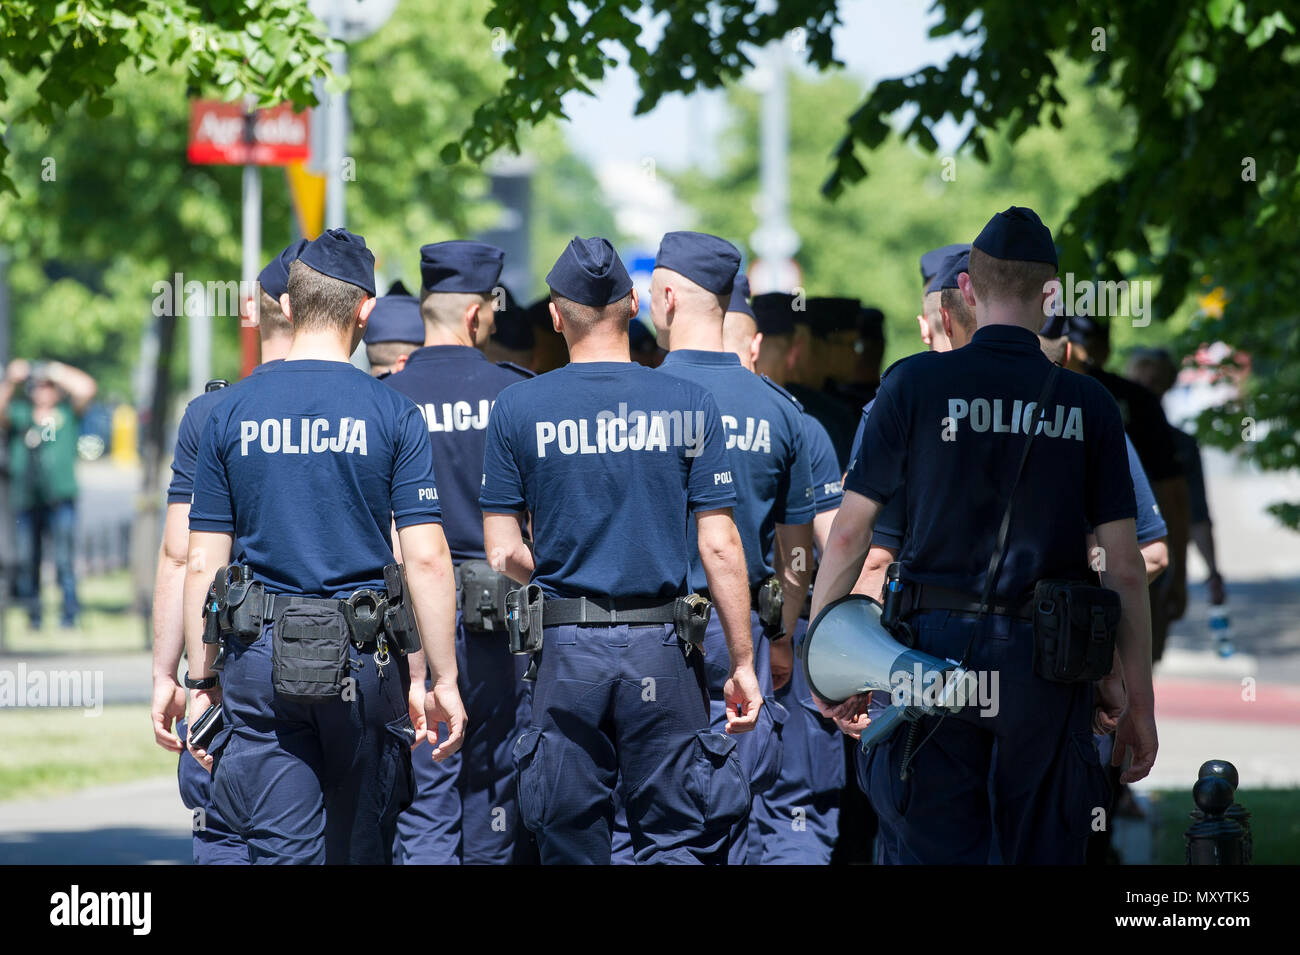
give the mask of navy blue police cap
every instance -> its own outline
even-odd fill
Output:
[[[717,236],[692,231],[677,231],[664,234],[656,256],[655,267],[668,269],[678,273],[715,295],[730,296],[741,261],[741,254],[733,244]]]
[[[884,341],[883,325],[884,321],[884,313],[878,308],[864,305],[859,311],[857,321],[857,332],[860,340],[869,340]]]
[[[530,323],[535,327],[553,330],[553,326],[549,311],[550,298],[549,295],[530,304],[524,311]]]
[[[491,338],[501,346],[508,349],[524,351],[534,348],[535,340],[532,322],[527,310],[517,301],[508,288],[504,288],[504,306],[495,313],[494,328]]]
[[[546,277],[546,283],[553,293],[577,303],[591,307],[602,307],[618,301],[627,296],[634,286],[629,274],[613,245],[604,237],[580,238],[575,236],[565,248]]]
[[[374,274],[374,255],[366,246],[364,238],[343,228],[334,228],[326,231],[303,248],[298,258],[305,264],[321,274],[359,287],[372,297],[376,294]]]
[[[422,288],[431,293],[488,294],[496,287],[503,267],[504,251],[487,243],[467,240],[450,240],[420,246],[421,260],[420,265]]]
[[[287,293],[288,271],[292,262],[300,257],[302,250],[309,244],[307,239],[298,239],[291,243],[277,256],[270,261],[258,275],[258,281],[263,291],[272,298],[278,300],[280,296]]]
[[[736,312],[745,314],[752,318],[756,318],[754,312],[749,302],[750,288],[748,278],[742,273],[738,273],[735,278],[729,304],[726,312]]]
[[[1064,334],[1074,343],[1084,345],[1094,342],[1109,343],[1109,328],[1108,324],[1101,322],[1090,316],[1082,315],[1073,315],[1065,317],[1064,328]]]
[[[856,330],[858,315],[861,307],[859,299],[846,297],[811,297],[807,301],[808,324],[813,334],[819,338],[834,333]]]
[[[1050,231],[1031,208],[1012,206],[1003,212],[993,215],[972,245],[987,255],[998,259],[1046,263],[1056,266],[1058,262],[1057,253]]]
[[[934,288],[939,290],[958,289],[958,278],[961,272],[969,272],[969,248],[955,253],[946,260],[935,280]]]
[[[923,254],[920,259],[920,269],[924,284],[929,292],[932,280],[940,273],[944,264],[953,254],[963,251],[970,251],[971,243],[955,243],[931,250]]]
[[[405,292],[405,287],[396,282],[388,293],[378,298],[370,316],[364,336],[364,342],[369,345],[391,342],[422,344],[425,339],[425,328],[418,299]]]
[[[752,300],[753,313],[758,332],[768,336],[793,334],[795,326],[794,294],[784,292],[770,292],[754,296]]]
[[[1039,333],[1044,338],[1051,340],[1059,339],[1067,334],[1068,326],[1068,320],[1064,313],[1049,315]]]

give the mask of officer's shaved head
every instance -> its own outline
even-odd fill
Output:
[[[759,338],[756,320],[746,312],[728,311],[724,315],[723,336],[723,345],[724,349],[737,355],[745,367],[752,371],[757,367],[758,351],[755,346],[757,341],[760,348],[767,338]]]
[[[420,306],[421,315],[425,322],[448,328],[458,327],[466,311],[472,306],[481,306],[492,302],[491,296],[484,294],[449,292],[433,292],[423,291]]]
[[[394,341],[366,344],[366,352],[371,374],[376,376],[388,372],[394,371],[398,361],[420,347],[424,343],[411,343]]]
[[[551,299],[567,328],[580,335],[586,334],[605,323],[621,322],[624,326],[635,317],[636,311],[631,293],[612,303],[602,306],[592,306],[579,303],[553,292]]]
[[[975,297],[980,301],[1024,305],[1041,303],[1047,285],[1057,274],[1056,266],[1048,263],[994,258],[978,248],[971,248],[968,272]]]
[[[949,315],[952,322],[961,328],[967,341],[971,338],[976,330],[977,325],[974,311],[965,300],[958,288],[945,288],[939,293],[941,306]]]
[[[652,272],[651,291],[651,317],[662,343],[670,329],[670,322],[684,318],[688,321],[697,320],[722,322],[731,296],[714,294],[682,274],[670,269],[659,267]],[[669,298],[671,293],[671,311]]]
[[[293,326],[284,315],[280,303],[264,291],[259,289],[259,310],[257,321],[260,339],[264,342],[278,338],[292,338]]]
[[[299,331],[346,330],[351,327],[363,302],[370,296],[364,289],[350,283],[324,275],[298,259],[290,265],[287,287],[294,328]]]

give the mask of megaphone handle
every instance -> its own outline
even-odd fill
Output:
[[[871,720],[867,727],[860,736],[860,743],[862,751],[866,754],[876,744],[889,738],[902,723],[906,721],[906,708],[898,705],[891,705],[885,709],[881,715]]]

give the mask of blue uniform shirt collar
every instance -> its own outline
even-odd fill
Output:
[[[699,365],[726,367],[730,366],[739,367],[740,363],[739,357],[734,353],[729,351],[713,351],[689,349],[672,350],[664,359],[662,365],[683,363]]]
[[[978,328],[972,337],[971,343],[1001,349],[1023,350],[1037,353],[1041,351],[1039,339],[1036,334],[1020,326],[1008,325],[988,325]]]
[[[433,346],[421,346],[410,353],[407,360],[407,365],[413,362],[454,358],[459,359],[468,358],[477,358],[486,361],[486,356],[477,348],[473,346],[455,345],[435,345]]]

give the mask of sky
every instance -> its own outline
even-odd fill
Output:
[[[672,171],[694,164],[709,166],[715,155],[713,140],[727,120],[722,92],[697,93],[687,97],[677,94],[665,98],[653,112],[642,117],[633,116],[639,94],[633,70],[620,65],[597,90],[596,98],[571,93],[565,100],[565,108],[572,121],[564,126],[570,143],[595,168],[616,161],[644,167],[648,159]],[[849,72],[867,83],[912,72],[925,65],[944,62],[959,46],[952,39],[932,40],[928,35],[929,26],[939,21],[926,0],[844,0],[840,7],[841,24],[834,33],[835,54]]]

